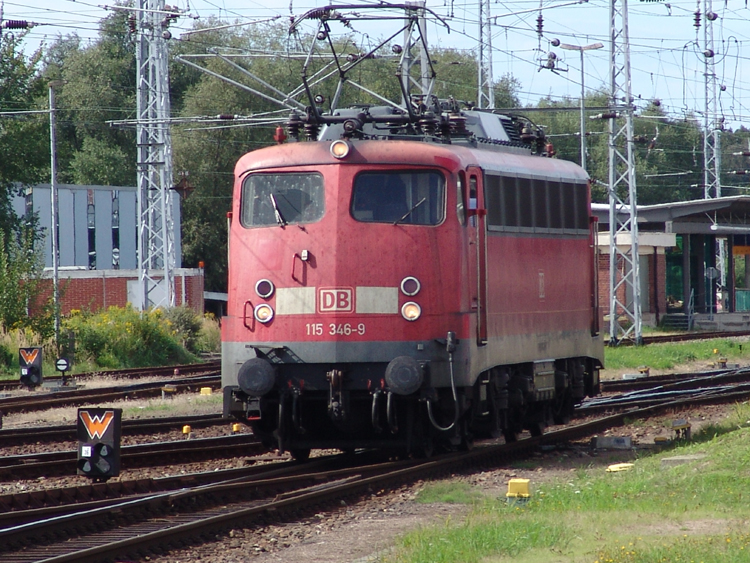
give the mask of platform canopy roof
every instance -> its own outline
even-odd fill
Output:
[[[717,235],[742,234],[750,235],[750,196],[733,196],[719,198],[695,200],[643,206],[638,206],[638,219],[639,231],[662,232],[680,234],[710,234]],[[592,204],[592,214],[599,219],[600,230],[608,230],[610,204]],[[624,208],[621,212],[625,213],[628,209]]]

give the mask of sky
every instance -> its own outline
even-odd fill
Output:
[[[669,116],[676,118],[695,116],[702,122],[705,105],[705,17],[701,17],[699,29],[695,27],[695,11],[713,11],[718,16],[712,24],[715,54],[712,67],[717,79],[718,109],[728,128],[750,127],[750,12],[746,0],[657,2],[630,0],[628,13],[631,50],[632,93],[637,107],[643,107],[656,98]],[[542,97],[569,98],[574,105],[580,97],[582,76],[586,92],[609,88],[609,0],[529,0],[503,1],[491,0],[493,71],[496,80],[505,74],[512,74],[521,84],[519,95],[523,105],[534,104]],[[0,0],[3,4],[2,20],[27,20],[36,24],[25,39],[24,50],[30,54],[43,41],[49,42],[59,35],[76,33],[85,40],[96,40],[99,20],[111,12],[95,1],[63,0]],[[192,28],[194,19],[205,20],[212,16],[249,24],[269,18],[301,14],[312,8],[332,4],[317,0],[172,0],[171,4],[187,12],[171,28],[175,41],[181,40],[182,34]],[[427,5],[449,25],[450,31],[443,26],[428,24],[428,39],[431,45],[476,52],[478,31],[478,2],[463,2],[459,0],[427,0]],[[359,24],[354,23],[354,33],[362,42],[386,36],[394,24]],[[585,52],[583,74],[579,52],[551,46],[552,39],[580,47],[601,41],[605,48]],[[557,55],[556,72],[541,67],[551,50]],[[543,16],[543,36],[537,34],[537,18]],[[365,3],[353,0],[352,5]]]

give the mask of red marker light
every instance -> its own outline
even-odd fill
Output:
[[[287,137],[282,126],[277,126],[273,139],[278,143],[276,144],[282,144],[286,141]]]

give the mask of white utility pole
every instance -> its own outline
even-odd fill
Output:
[[[53,273],[53,299],[54,315],[55,343],[59,353],[61,316],[60,305],[59,282],[59,233],[58,220],[59,216],[58,193],[56,177],[57,167],[56,138],[56,118],[55,93],[54,88],[63,84],[63,81],[56,80],[49,83],[49,104],[51,167],[50,174],[51,212],[51,253]]]
[[[586,46],[579,46],[562,43],[559,44],[560,48],[567,50],[572,50],[579,51],[580,55],[581,69],[581,90],[580,113],[580,139],[581,161],[581,167],[586,171],[586,149],[587,145],[586,141],[585,108],[585,88],[584,59],[584,52],[588,50],[598,50],[605,46],[601,43],[597,42]]]

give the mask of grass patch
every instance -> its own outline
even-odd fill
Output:
[[[424,488],[417,496],[417,502],[429,504],[438,502],[454,504],[473,504],[484,498],[480,491],[477,490],[467,483],[463,482],[459,482],[441,481],[441,482],[428,483]]]
[[[750,561],[750,536],[745,529],[750,513],[750,405],[737,405],[725,424],[712,427],[699,434],[694,441],[669,451],[640,458],[630,472],[606,473],[601,466],[584,467],[555,482],[532,484],[532,499],[523,507],[508,505],[503,498],[484,498],[481,502],[473,501],[470,516],[463,522],[447,521],[440,526],[420,529],[400,538],[396,549],[380,560],[389,563],[453,562],[460,563],[559,563],[718,563]],[[662,468],[661,457],[701,453],[706,457],[679,466]],[[472,493],[458,489],[469,499]],[[443,502],[444,497],[438,494],[434,497]]]
[[[729,338],[721,339],[674,343],[652,344],[644,346],[631,346],[605,347],[605,365],[607,369],[637,368],[644,365],[656,370],[666,370],[695,361],[711,361],[723,357],[731,360],[746,359],[750,358],[750,342],[746,339]]]

